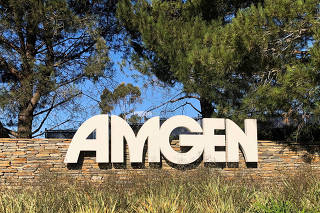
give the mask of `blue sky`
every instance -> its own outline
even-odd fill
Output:
[[[131,70],[126,66],[121,72],[119,66],[117,63],[121,61],[119,54],[111,54],[111,58],[115,63],[115,83],[118,84],[123,82],[132,84],[139,87],[142,93],[142,103],[136,105],[136,111],[140,112],[149,110],[166,102],[180,94],[182,86],[177,84],[174,88],[164,88],[160,86],[154,85],[150,85],[147,87],[145,87],[146,83],[150,83],[150,80],[152,80],[157,83],[156,76],[151,79],[146,77],[142,75],[137,71]],[[199,114],[189,106],[183,107],[185,108],[180,108],[174,112],[170,112],[179,106],[184,103],[183,101],[178,103],[165,105],[155,110],[151,111],[153,117],[154,116],[169,117],[174,115],[181,114],[188,115],[192,117],[195,117]],[[199,104],[197,100],[188,100],[188,102],[192,102],[195,106],[199,108]],[[117,114],[121,113],[118,108],[112,113]]]
[[[113,79],[109,81],[100,81],[94,84],[89,81],[85,81],[83,84],[79,85],[84,94],[79,98],[75,100],[75,105],[73,108],[68,106],[62,109],[58,109],[49,116],[48,120],[41,130],[42,133],[47,129],[77,129],[84,121],[93,116],[101,113],[98,104],[102,90],[106,87],[110,90],[112,90],[119,84],[123,82],[132,84],[136,86],[140,87],[142,102],[137,104],[136,105],[136,111],[139,113],[147,111],[166,102],[180,94],[182,86],[178,84],[173,88],[165,88],[155,85],[144,86],[147,82],[149,83],[150,79],[144,76],[137,71],[129,69],[129,67],[125,67],[121,70],[120,70],[121,54],[117,53],[111,52],[110,56],[112,61],[114,62],[114,71]],[[178,110],[172,111],[187,101],[193,104],[196,108],[200,109],[199,101],[194,99],[188,99],[172,104],[167,104],[148,113],[147,117],[160,116],[162,119],[176,115],[187,115],[191,117],[198,117],[198,112],[188,105],[180,108]],[[120,108],[114,108],[116,109],[111,113],[117,115],[121,113]],[[63,122],[67,120],[70,116],[72,121],[64,123]],[[152,80],[157,83],[157,79],[153,76]],[[38,126],[38,121],[34,123]],[[39,136],[44,138],[44,135]],[[56,126],[61,123],[62,125]]]
[[[121,54],[111,53],[111,58],[115,65],[115,75],[113,88],[119,84],[123,82],[132,84],[139,87],[142,93],[142,103],[136,105],[136,111],[141,112],[149,110],[166,102],[180,94],[182,86],[178,84],[173,88],[164,88],[160,86],[154,85],[148,85],[148,87],[145,86],[151,79],[146,77],[142,75],[137,71],[129,69],[129,67],[124,67],[121,72],[118,63],[122,62],[121,61]],[[171,113],[171,111],[179,106],[186,101],[182,101],[175,104],[169,104],[159,108],[150,112],[152,116],[170,117],[174,115],[182,114],[187,115],[193,117],[197,117],[198,113],[190,106],[186,106],[175,111]],[[187,101],[192,103],[195,107],[200,108],[198,101],[191,99]],[[120,111],[117,107],[113,112],[113,114],[119,114]],[[158,82],[155,76],[152,79],[154,82]]]

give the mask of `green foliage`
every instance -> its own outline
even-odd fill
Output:
[[[273,118],[282,118],[284,122],[295,127],[295,140],[303,138],[298,136],[310,125],[314,125],[319,115],[319,77],[320,35],[319,4],[317,0],[300,1],[278,0],[252,1],[204,1],[200,0],[188,1],[154,1],[138,0],[134,4],[127,0],[122,0],[119,5],[118,16],[128,31],[128,40],[133,48],[130,57],[135,67],[143,73],[150,75],[155,75],[161,80],[169,84],[182,83],[184,93],[198,96],[203,117],[211,116],[231,118],[235,121],[250,117],[266,120]],[[205,113],[206,109],[211,109],[211,113]]]
[[[257,203],[255,207],[255,212],[272,213],[281,213],[290,212],[294,212],[294,209],[290,201],[279,201],[275,199],[270,199],[272,200],[267,200],[265,203],[261,204],[262,203]]]
[[[40,129],[51,112],[56,108],[71,103],[74,98],[81,95],[81,89],[77,86],[85,79],[96,81],[102,77],[110,77],[111,65],[108,55],[108,49],[113,35],[117,32],[113,29],[114,21],[115,3],[107,4],[103,1],[92,2],[88,1],[46,0],[41,1],[35,0],[2,0],[0,4],[0,108],[6,115],[0,116],[0,122],[11,120],[18,130],[17,132],[6,130],[12,135],[19,137],[30,137]],[[38,121],[36,126],[34,122],[34,117]],[[110,21],[101,20],[107,17]]]
[[[133,114],[133,116],[132,114],[128,120],[128,122],[133,124],[140,123],[141,123],[144,118],[143,117],[136,114]]]
[[[132,114],[135,110],[135,104],[141,102],[141,93],[140,88],[129,83],[128,84],[122,83],[115,88],[113,92],[112,92],[106,88],[103,92],[101,96],[101,100],[99,104],[100,110],[101,108],[102,113],[111,113],[115,106],[117,106],[120,108],[121,114],[120,114],[122,118],[126,119],[128,114]],[[133,116],[130,121],[134,121],[140,119],[136,116]]]
[[[215,111],[215,116],[230,116],[233,112],[232,110],[239,108],[240,101],[248,88],[250,78],[246,77],[243,66],[252,62],[255,58],[250,59],[245,65],[242,59],[246,56],[244,51],[236,36],[228,24],[227,18],[235,13],[238,8],[244,7],[251,3],[256,1],[199,1],[150,1],[140,0],[133,4],[125,0],[119,3],[118,16],[127,30],[130,36],[129,41],[134,50],[135,50],[131,56],[132,62],[138,70],[145,74],[149,75],[154,74],[161,80],[171,85],[177,82],[183,83],[183,92],[197,95],[200,101],[202,114],[204,117],[209,116]]]
[[[261,47],[258,53],[260,59],[266,62],[264,66],[260,66],[254,73],[257,79],[244,99],[242,109],[246,112],[250,112],[251,115],[260,119],[264,119],[272,117],[282,117],[285,123],[295,126],[292,139],[299,140],[313,140],[319,128],[314,129],[314,126],[319,125],[319,79],[318,75],[320,68],[318,62],[317,52],[319,51],[317,30],[320,26],[319,15],[319,2],[314,0],[306,1],[276,1],[268,0],[263,6],[251,7],[247,10],[239,12],[237,17],[233,20],[232,24],[233,30],[243,34],[238,36],[242,39],[247,49],[257,46]]]

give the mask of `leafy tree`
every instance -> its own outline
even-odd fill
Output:
[[[0,122],[12,120],[12,124],[17,126],[17,131],[4,127],[5,123],[0,125],[1,132],[22,138],[29,138],[41,129],[47,118],[58,107],[68,104],[81,95],[81,89],[77,85],[85,79],[96,81],[101,77],[110,76],[111,64],[108,55],[108,48],[115,32],[114,23],[115,1],[91,1],[83,0],[79,1],[69,0],[1,0],[0,5],[0,106],[3,113],[1,117]],[[34,119],[41,119],[35,124]]]
[[[115,106],[119,107],[121,112],[120,115],[123,119],[127,120],[127,116],[131,114],[133,114],[130,119],[129,120],[133,122],[139,119],[138,118],[137,116],[132,113],[134,113],[135,109],[135,104],[141,102],[141,92],[139,88],[129,83],[126,85],[125,83],[121,83],[115,88],[113,92],[112,92],[106,88],[103,92],[101,96],[101,101],[99,104],[100,110],[101,108],[102,113],[111,113]]]
[[[133,114],[133,116],[132,114],[128,120],[128,122],[132,124],[141,123],[144,118],[141,116],[137,114]]]

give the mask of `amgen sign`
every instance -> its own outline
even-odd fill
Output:
[[[147,120],[136,135],[126,121],[119,117],[114,115],[111,116],[103,114],[94,116],[83,123],[77,131],[72,140],[65,159],[64,163],[77,163],[81,151],[96,151],[96,162],[101,163],[124,163],[124,137],[129,148],[129,158],[131,163],[143,163],[143,151],[146,140],[148,144],[148,161],[151,163],[159,163],[161,160],[161,154],[169,161],[176,164],[189,164],[195,162],[203,153],[203,158],[204,162],[239,162],[239,144],[247,163],[258,163],[257,136],[257,124],[255,119],[247,119],[244,121],[245,127],[245,132],[232,121],[228,119],[218,118],[204,118],[202,121],[202,126],[192,118],[182,115],[174,116],[166,120],[160,127],[160,117],[154,117]],[[198,134],[183,134],[179,135],[179,140],[180,146],[184,146],[191,147],[189,151],[183,153],[175,151],[170,144],[169,137],[172,131],[178,127],[182,127],[186,128],[192,133]],[[96,131],[96,139],[87,139],[92,131]],[[215,135],[215,130],[225,130],[225,135]],[[216,146],[226,146],[225,151],[215,151]],[[111,152],[111,159],[109,159],[109,152]],[[109,130],[111,137],[109,141]]]

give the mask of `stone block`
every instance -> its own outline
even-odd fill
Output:
[[[19,176],[19,179],[34,179],[34,176]]]
[[[62,143],[61,141],[60,143],[56,143],[57,146],[69,146],[70,142]]]
[[[56,150],[58,148],[55,146],[46,146],[45,149],[48,150]]]
[[[60,153],[60,151],[56,149],[45,149],[44,151],[40,151],[39,154],[55,154]]]
[[[6,146],[11,147],[17,147],[17,144],[15,143],[6,143],[5,147]]]
[[[38,154],[36,154],[37,159],[39,157],[48,157],[49,159],[50,155],[49,153],[41,153],[41,152]]]
[[[31,150],[28,149],[27,153],[26,151],[27,155],[34,155],[39,154],[39,151],[34,150],[30,149]]]
[[[16,175],[21,176],[32,176],[33,174],[33,172],[29,171],[18,171],[16,174]]]
[[[6,173],[4,174],[11,173],[16,173],[19,171],[17,169],[13,169],[9,168],[1,169],[0,167],[0,173]]]
[[[27,162],[27,158],[15,158],[11,161],[14,162]]]
[[[0,161],[0,167],[6,167],[10,166],[11,162],[9,161]]]
[[[61,154],[50,154],[51,157],[56,157],[54,158],[60,157],[62,160],[63,158]]]

